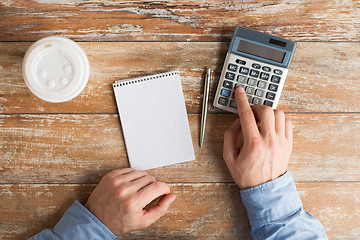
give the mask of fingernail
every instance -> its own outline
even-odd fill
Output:
[[[241,93],[245,92],[244,91],[244,89],[243,88],[239,86],[238,89],[240,90],[237,90]]]

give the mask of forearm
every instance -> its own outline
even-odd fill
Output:
[[[64,214],[63,216],[53,229],[46,229],[34,236],[29,239],[34,240],[45,240],[49,239],[54,240],[77,239],[114,239],[117,237],[89,211],[81,204],[77,200]]]
[[[304,211],[300,198],[298,194],[291,174],[288,172],[282,176],[272,181],[262,184],[258,186],[240,191],[243,202],[247,210],[251,226],[251,233],[254,239],[327,239],[323,226],[321,224],[316,218]]]

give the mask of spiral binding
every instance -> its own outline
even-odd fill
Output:
[[[115,87],[119,87],[129,85],[140,82],[152,80],[154,79],[166,77],[175,75],[179,75],[179,72],[177,71],[173,71],[169,72],[163,73],[147,76],[138,78],[132,78],[127,80],[114,83],[113,85],[114,89]]]

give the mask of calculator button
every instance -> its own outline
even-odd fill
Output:
[[[278,69],[274,69],[274,73],[278,75],[282,75],[283,72],[282,71]]]
[[[226,79],[233,80],[235,79],[235,74],[233,73],[227,72],[225,76]]]
[[[252,97],[248,95],[247,96],[248,102],[251,103],[252,103]]]
[[[266,94],[266,98],[272,100],[276,99],[275,98],[275,93],[269,92]]]
[[[235,99],[235,92],[233,92],[232,97],[232,99]]]
[[[237,80],[237,82],[244,83],[246,83],[247,77],[240,75],[238,75]]]
[[[265,91],[263,90],[257,89],[255,93],[255,95],[259,97],[263,97],[265,93]]]
[[[249,78],[247,84],[248,82],[248,85],[252,86],[256,86],[257,80],[253,78]]]
[[[234,90],[239,87],[243,87],[241,88],[245,89],[245,86],[242,84],[237,84],[239,83],[235,84]]]
[[[260,79],[264,80],[268,80],[270,75],[267,73],[262,72],[260,76]]]
[[[252,100],[252,103],[256,105],[257,104],[261,104],[262,102],[263,101],[259,98],[254,97]]]
[[[236,72],[238,67],[237,65],[233,64],[230,63],[228,66],[228,70]]]
[[[266,100],[264,101],[264,105],[271,107],[273,106],[273,102]]]
[[[246,64],[246,61],[238,59],[237,58],[235,62],[239,64],[244,65]]]
[[[220,95],[222,96],[229,97],[231,93],[231,91],[227,89],[222,89]]]
[[[268,89],[271,91],[276,92],[278,88],[278,86],[273,84],[270,84]]]
[[[247,94],[249,94],[253,95],[255,91],[255,88],[250,87],[246,87],[245,90]]]
[[[228,81],[224,80],[223,85],[223,87],[230,89],[232,89],[233,85],[233,82]]]
[[[270,72],[271,70],[271,68],[266,66],[263,66],[262,69],[263,71]]]
[[[260,69],[261,67],[259,64],[255,63],[254,64],[253,62],[252,67],[256,69]]]
[[[249,68],[243,67],[241,67],[239,72],[242,74],[247,75],[248,75],[249,71]]]
[[[222,105],[226,106],[228,102],[228,99],[221,97],[220,97],[218,101],[219,104]]]
[[[250,76],[257,78],[259,75],[259,71],[255,70],[251,70],[250,72]]]
[[[263,81],[259,81],[257,85],[258,88],[265,89],[266,87],[266,85],[267,83]]]
[[[271,82],[278,83],[280,82],[281,78],[278,76],[273,75],[271,79]]]
[[[237,106],[236,101],[232,100],[231,99],[229,106],[233,108],[237,108]]]

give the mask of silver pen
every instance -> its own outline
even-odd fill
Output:
[[[202,148],[204,140],[206,123],[207,115],[207,109],[209,94],[209,89],[211,78],[211,70],[209,67],[207,70],[207,73],[205,77],[203,100],[202,113],[201,125],[200,140],[200,147]]]

